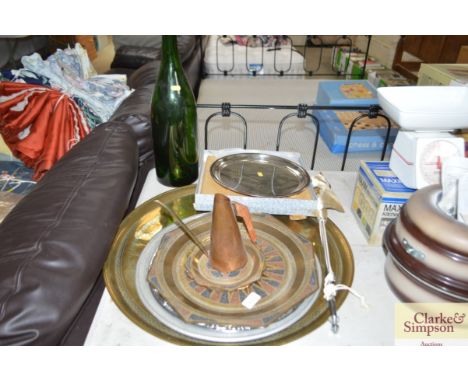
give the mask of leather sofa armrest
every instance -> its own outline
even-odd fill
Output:
[[[111,64],[111,68],[127,68],[136,69],[151,61],[160,60],[161,56],[161,35],[148,36],[136,35],[129,36],[114,36],[114,43],[116,50],[114,58]],[[179,35],[177,43],[181,61],[184,66],[187,61],[192,60],[195,52],[199,49],[199,40],[197,36],[191,35]]]
[[[179,36],[178,42],[182,65],[184,69],[187,78],[196,97],[197,97],[199,85],[201,80],[202,50],[200,37],[194,36]],[[128,85],[132,88],[137,89],[143,86],[155,83],[159,72],[160,64],[160,56],[158,55],[157,59],[149,62],[140,67],[131,74],[128,79]]]
[[[131,129],[125,123],[111,122],[99,126],[88,136],[65,155],[44,177],[30,194],[23,198],[4,220],[0,226],[0,345],[57,345],[64,335],[88,296],[101,270],[119,225],[126,211],[134,186],[138,169],[137,145]]]
[[[153,150],[153,146],[151,126],[151,101],[154,87],[154,83],[149,84],[138,88],[128,97],[122,102],[112,116],[110,121],[115,121],[127,123],[132,129],[137,139],[140,161],[144,160]]]
[[[111,68],[125,68],[136,69],[142,66],[147,63],[160,58],[160,51],[156,49],[146,47],[130,46],[123,46],[116,49],[115,56],[111,64]]]

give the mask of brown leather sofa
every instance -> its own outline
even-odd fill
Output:
[[[155,73],[159,73],[159,65],[161,58],[161,36],[142,36],[134,35],[132,36],[114,36],[114,45],[116,48],[115,56],[111,64],[111,72],[125,73],[129,75],[129,86],[136,89],[140,87],[154,82]],[[202,36],[195,36],[179,36],[177,41],[180,59],[196,97],[197,95],[201,77]]]
[[[30,194],[24,197],[0,225],[0,345],[83,345],[104,287],[101,272],[114,237],[122,220],[134,207],[148,170],[153,166],[150,112],[150,104],[158,63],[154,62],[134,73],[129,79],[129,84],[138,85],[136,89],[117,109],[110,121],[95,128],[93,132],[71,150],[47,173]],[[199,71],[192,69],[201,66],[201,55],[199,51],[183,64],[185,68],[192,68],[187,74],[192,85],[196,87],[200,81]]]

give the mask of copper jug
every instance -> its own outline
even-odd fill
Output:
[[[247,262],[247,258],[248,254],[244,247],[239,227],[237,222],[236,215],[242,217],[250,239],[255,243],[256,237],[249,211],[245,206],[239,203],[232,203],[228,197],[222,194],[216,193],[214,199],[214,204],[212,216],[210,252],[210,258],[212,267],[221,272],[228,273],[243,268]]]

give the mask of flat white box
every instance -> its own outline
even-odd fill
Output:
[[[377,89],[377,94],[380,106],[388,114],[390,118],[397,122],[403,130],[428,131],[450,131],[468,127],[468,87],[452,86],[401,86],[397,87],[382,87]]]
[[[316,200],[296,199],[286,197],[278,198],[269,198],[245,196],[231,195],[227,194],[231,200],[246,205],[249,209],[251,213],[267,213],[277,215],[299,215],[312,216],[316,208]],[[261,153],[278,156],[292,161],[302,166],[299,153],[291,152],[264,151],[258,150],[228,149],[223,150],[205,150],[203,154],[203,160],[200,165],[200,177],[196,188],[194,208],[199,211],[212,211],[213,207],[214,194],[205,194],[201,193],[205,170],[205,164],[208,157],[213,156],[217,158],[238,153]],[[309,185],[310,193],[312,195],[311,185]],[[210,171],[207,167],[206,171]]]

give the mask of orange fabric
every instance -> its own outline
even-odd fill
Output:
[[[34,169],[34,179],[38,180],[72,147],[89,133],[89,127],[79,108],[71,98],[61,92],[44,86],[10,82],[0,82],[0,133],[15,157],[23,161],[25,165]]]

